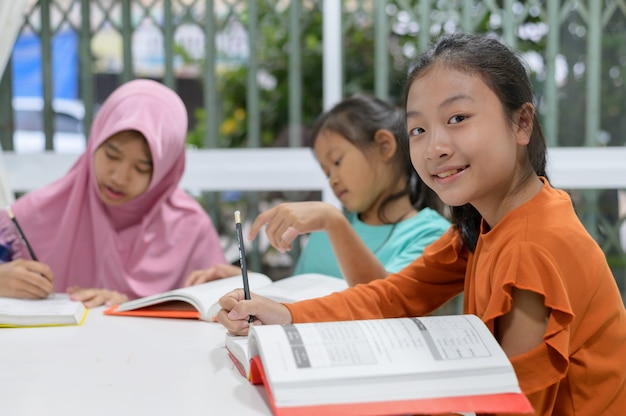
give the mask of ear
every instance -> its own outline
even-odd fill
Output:
[[[521,108],[517,111],[514,129],[517,139],[517,143],[521,145],[528,145],[533,130],[534,124],[535,107],[531,103],[527,102],[521,106]]]
[[[377,148],[382,160],[386,161],[392,159],[396,152],[398,144],[396,139],[392,132],[388,130],[384,129],[380,129],[375,132],[374,141],[377,146]]]

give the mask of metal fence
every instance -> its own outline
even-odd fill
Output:
[[[40,43],[40,92],[43,99],[43,129],[46,149],[53,150],[54,124],[52,110],[58,77],[75,66],[75,98],[85,105],[84,132],[88,130],[99,103],[120,83],[138,77],[156,78],[178,91],[187,104],[190,114],[189,145],[214,148],[221,147],[303,146],[307,143],[306,129],[332,99],[363,90],[396,103],[411,56],[427,47],[432,38],[450,31],[491,32],[522,52],[529,65],[537,94],[537,103],[549,146],[623,146],[626,141],[626,0],[499,0],[368,0],[283,0],[279,1],[233,0],[35,0],[29,5],[21,34],[34,36]],[[624,190],[571,191],[580,217],[607,254],[623,292],[625,280],[624,229]],[[13,115],[10,101],[22,74],[7,70],[0,84],[0,140],[5,151],[13,149]],[[75,34],[75,59],[54,59],[63,52],[54,39],[68,32]],[[207,208],[219,225],[217,208],[223,201],[223,195],[204,195]],[[254,215],[264,195],[244,195],[250,214]],[[260,253],[256,253],[251,266],[261,267]],[[301,194],[288,194],[289,199],[309,197]]]

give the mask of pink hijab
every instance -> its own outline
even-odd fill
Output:
[[[49,265],[55,274],[55,290],[64,293],[69,286],[76,285],[86,288],[103,288],[125,293],[132,299],[180,287],[189,273],[195,270],[226,262],[217,233],[209,217],[198,203],[178,187],[185,168],[185,138],[187,130],[187,113],[183,102],[176,93],[158,82],[144,79],[129,82],[119,87],[108,97],[95,117],[85,151],[64,177],[43,188],[27,194],[14,203],[12,208],[40,261]],[[142,195],[119,207],[106,206],[100,199],[92,163],[95,151],[112,135],[125,130],[135,130],[141,132],[148,142],[153,161],[153,174],[148,188]]]

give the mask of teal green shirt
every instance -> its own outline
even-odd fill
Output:
[[[389,272],[397,272],[406,266],[422,254],[425,247],[439,238],[450,226],[449,221],[432,209],[426,208],[419,211],[417,215],[396,224],[384,225],[369,225],[361,222],[356,214],[348,213],[347,218],[358,235]],[[307,242],[300,255],[293,274],[318,273],[342,278],[340,270],[329,239],[325,232],[315,232],[310,234]]]

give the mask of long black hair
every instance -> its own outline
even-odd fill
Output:
[[[408,195],[413,206],[418,210],[429,207],[440,212],[443,205],[437,195],[423,183],[415,171],[412,165],[408,148],[408,135],[404,118],[404,111],[382,100],[368,94],[358,94],[344,99],[319,117],[312,131],[313,146],[317,137],[324,131],[331,131],[341,136],[363,150],[373,145],[376,133],[382,129],[387,130],[393,134],[397,142],[396,151],[394,155],[395,176],[396,182],[406,177],[406,187],[400,191],[387,196],[380,205],[378,212],[379,219],[384,223],[392,223],[384,215],[385,207],[391,202]]]
[[[441,37],[432,48],[418,56],[412,66],[405,84],[404,101],[406,107],[410,87],[414,81],[430,67],[437,63],[465,72],[479,75],[497,96],[501,103],[506,117],[513,123],[515,112],[525,104],[534,102],[533,90],[526,68],[518,54],[496,39],[485,35],[456,33]],[[482,216],[472,205],[467,204],[460,206],[452,207],[452,222],[459,231],[464,245],[473,252],[477,244]],[[529,162],[526,175],[535,174],[546,177],[546,142],[535,111],[533,122],[533,128],[527,150]]]

